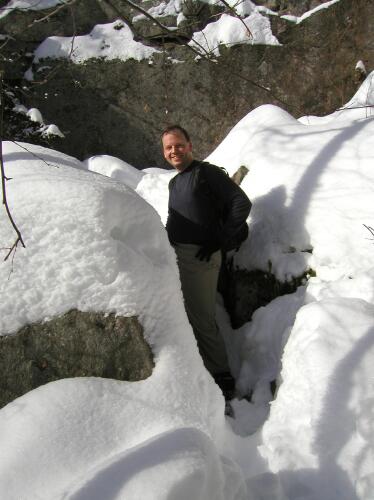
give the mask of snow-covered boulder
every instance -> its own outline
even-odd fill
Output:
[[[18,247],[15,255],[0,266],[0,333],[13,335],[25,325],[40,321],[44,323],[73,309],[88,313],[96,311],[117,317],[137,316],[153,353],[155,366],[148,379],[132,382],[92,377],[81,377],[58,380],[41,386],[16,399],[0,410],[0,498],[37,500],[89,498],[95,500],[125,498],[129,500],[170,498],[189,499],[245,500],[247,496],[245,482],[239,466],[230,458],[231,446],[227,446],[223,396],[204,367],[184,309],[175,256],[158,213],[131,188],[104,176],[87,171],[82,162],[58,152],[27,144],[4,143],[4,154],[8,196],[11,211],[22,233],[27,248]],[[9,246],[14,240],[14,233],[4,211],[0,218],[1,246]]]

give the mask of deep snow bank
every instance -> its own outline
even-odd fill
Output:
[[[363,224],[373,227],[374,215],[372,196],[374,189],[374,131],[372,73],[349,103],[341,110],[327,117],[308,117],[300,122],[275,106],[263,106],[253,111],[240,122],[208,159],[233,171],[242,163],[251,169],[242,185],[254,204],[250,218],[250,237],[236,258],[236,263],[250,268],[271,269],[281,279],[295,276],[311,266],[317,275],[294,294],[276,299],[269,305],[256,311],[250,324],[235,332],[240,367],[239,384],[245,392],[253,388],[252,404],[238,402],[234,405],[241,420],[239,430],[250,429],[249,421],[267,417],[263,406],[270,400],[269,381],[277,375],[279,388],[266,421],[258,437],[261,443],[258,449],[271,471],[253,476],[248,483],[250,498],[282,500],[304,498],[316,500],[371,499],[374,492],[372,420],[374,409],[374,387],[372,373],[374,358],[374,277],[372,237]]]
[[[145,336],[153,349],[156,364],[152,376],[144,381],[131,383],[91,378],[66,379],[48,384],[28,393],[0,410],[0,498],[12,499],[105,498],[165,498],[177,491],[181,498],[190,498],[188,492],[195,491],[195,498],[244,498],[245,487],[238,466],[228,458],[221,457],[225,426],[223,397],[204,368],[184,311],[175,258],[158,215],[146,202],[131,189],[100,175],[85,171],[83,165],[71,157],[33,145],[5,143],[5,167],[8,178],[8,196],[14,217],[21,229],[27,249],[17,249],[10,278],[11,262],[1,264],[0,330],[2,334],[15,332],[22,324],[52,317],[73,308],[136,315],[144,326]],[[10,243],[15,238],[4,212],[0,219],[2,244]]]

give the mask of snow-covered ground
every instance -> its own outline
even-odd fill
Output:
[[[252,401],[234,399],[235,420],[224,416],[224,399],[202,364],[184,311],[174,252],[169,246],[162,222],[166,218],[167,184],[173,172],[138,171],[120,160],[102,155],[83,162],[54,151],[31,145],[4,143],[8,196],[13,214],[25,238],[26,249],[18,248],[14,261],[0,264],[0,333],[12,333],[28,322],[47,319],[73,308],[138,315],[155,356],[155,371],[147,380],[133,383],[91,378],[59,380],[33,390],[0,410],[0,497],[9,500],[105,499],[234,500],[370,500],[374,498],[374,295],[373,235],[363,225],[373,227],[374,157],[374,118],[371,108],[353,108],[374,103],[372,73],[344,110],[328,117],[295,119],[276,106],[261,106],[242,119],[208,159],[233,173],[242,164],[251,169],[242,184],[254,204],[250,217],[250,237],[235,258],[239,266],[273,271],[279,279],[288,279],[312,268],[317,275],[291,295],[280,297],[256,312],[251,322],[233,332],[221,304],[217,303],[217,319],[227,342],[231,364],[242,395],[253,391]],[[1,247],[12,243],[15,236],[3,211],[0,220]],[[277,377],[277,395],[272,403],[268,382]]]

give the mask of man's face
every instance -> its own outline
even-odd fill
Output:
[[[193,160],[192,151],[192,144],[185,137],[180,131],[176,130],[165,134],[162,138],[163,150],[164,157],[168,163],[172,165],[175,169],[179,171],[183,171]]]

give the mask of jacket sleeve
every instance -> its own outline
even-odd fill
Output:
[[[205,178],[211,190],[222,205],[225,215],[220,237],[221,241],[223,245],[236,234],[236,233],[246,221],[251,209],[251,203],[247,196],[242,189],[229,178],[227,174],[217,167],[212,165],[207,165],[205,172]]]

